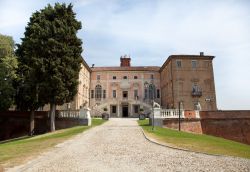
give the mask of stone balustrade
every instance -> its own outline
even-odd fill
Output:
[[[90,110],[86,109],[82,109],[80,110],[62,110],[58,111],[58,118],[69,118],[80,119],[84,119],[88,118],[88,111]]]
[[[154,108],[154,118],[179,118],[179,109],[166,109]],[[184,114],[184,110],[182,108],[180,111],[181,115],[180,113],[180,118],[185,118]]]
[[[58,118],[80,118],[80,112],[77,110],[62,110],[58,111]]]

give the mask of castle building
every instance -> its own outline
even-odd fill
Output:
[[[215,56],[205,56],[201,51],[200,55],[172,55],[167,59],[163,65],[159,70],[161,78],[161,93],[162,91],[161,106],[168,108],[178,108],[179,104],[185,109],[189,110],[200,109],[205,111],[212,110],[217,110],[216,99],[214,78],[212,61]]]
[[[109,113],[111,117],[131,117],[138,116],[140,109],[146,110],[150,108],[150,100],[154,99],[155,101],[160,103],[160,78],[159,67],[151,66],[139,66],[135,67],[131,66],[131,60],[128,56],[120,57],[121,63],[120,67],[97,67],[91,68],[90,101],[90,107],[94,109],[105,110]]]
[[[164,108],[176,108],[180,107],[187,110],[191,110],[200,109],[205,111],[212,110],[217,110],[215,88],[212,62],[215,56],[208,56],[201,52],[200,55],[170,55],[161,67],[157,66],[133,66],[130,57],[126,55],[120,58],[120,66],[106,67],[94,67],[94,65],[90,68],[84,60],[79,77],[79,86],[78,93],[73,101],[65,106],[64,104],[60,109],[79,109],[82,107],[88,107],[97,113],[108,113],[112,117],[137,117],[140,111],[141,110],[146,111],[152,109],[152,102],[154,101],[158,103]]]

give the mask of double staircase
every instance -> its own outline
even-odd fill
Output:
[[[137,100],[131,99],[123,100],[125,99],[119,100],[116,99],[112,100],[107,100],[109,101],[103,100],[99,102],[100,104],[91,107],[91,116],[98,117],[102,117],[100,116],[104,113],[109,113],[110,107],[110,105],[121,105],[122,103],[126,103],[130,105],[139,105],[141,106],[139,107],[143,109],[143,113],[148,114],[150,114],[152,110],[152,103],[150,103],[150,101]],[[108,111],[105,112],[104,110],[106,107]]]

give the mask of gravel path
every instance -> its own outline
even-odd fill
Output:
[[[56,146],[52,151],[48,152],[25,164],[8,170],[11,171],[28,171],[32,172],[59,171],[67,172],[80,171],[105,171],[109,172],[114,171],[122,171],[126,172],[137,171],[214,171],[250,171],[250,160],[230,157],[206,155],[172,149],[157,145],[150,142],[145,139],[140,128],[137,124],[136,119],[111,119],[103,125],[89,130],[88,131],[78,135],[72,139]]]

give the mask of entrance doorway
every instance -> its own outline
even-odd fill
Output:
[[[123,105],[122,108],[122,117],[128,117],[128,105]]]

